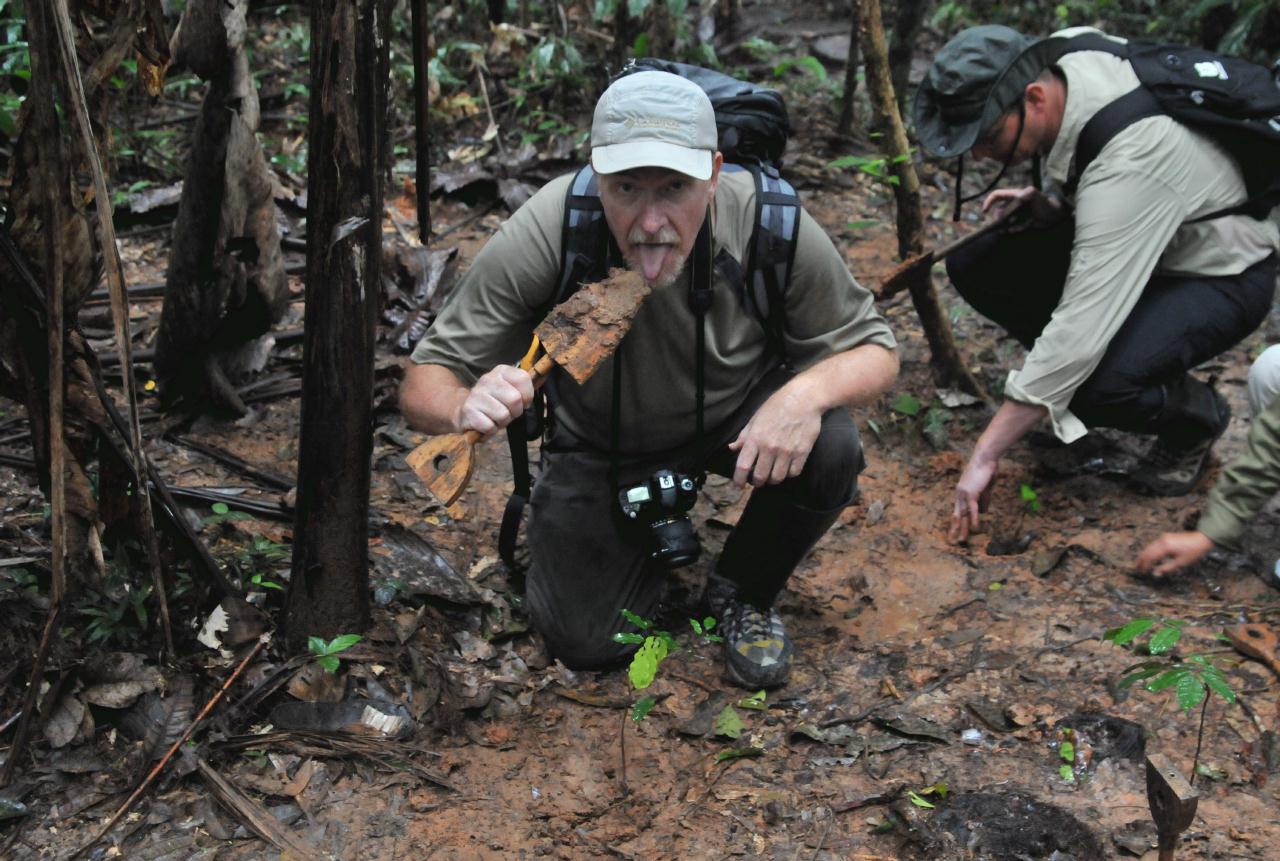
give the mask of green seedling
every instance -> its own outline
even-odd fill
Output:
[[[1038,514],[1041,510],[1041,504],[1038,499],[1038,495],[1031,485],[1024,483],[1020,485],[1019,494],[1027,510]]]
[[[653,622],[623,608],[620,613],[638,632],[616,632],[612,638],[615,643],[639,645],[628,668],[628,678],[633,690],[639,692],[649,688],[657,677],[660,666],[670,655],[683,650],[671,633],[656,628]],[[625,743],[626,714],[630,717],[631,722],[638,724],[646,718],[657,702],[658,697],[646,695],[639,698],[624,716],[619,734],[621,771],[620,783],[626,791],[626,752]],[[714,724],[715,735],[733,739],[739,738],[745,730],[744,722],[732,705],[727,705],[717,717]],[[689,619],[690,628],[699,639],[708,643],[721,643],[724,639],[713,632],[717,621],[709,616],[701,619]],[[716,757],[717,763],[747,756],[760,756],[764,751],[754,747],[742,747],[719,752]],[[765,694],[763,690],[739,701],[738,706],[747,709],[764,709]]]
[[[202,526],[208,526],[219,525],[233,521],[253,519],[251,515],[240,511],[232,511],[226,503],[216,502],[210,506],[212,514],[202,520]]]
[[[314,655],[318,664],[326,671],[334,674],[340,666],[340,660],[337,655],[353,646],[362,640],[361,635],[351,634],[345,634],[326,642],[323,638],[316,636],[309,637],[308,642],[309,651]]]
[[[897,395],[891,407],[895,412],[911,417],[918,415],[921,411],[923,407],[921,401],[909,392],[902,392]]]
[[[936,805],[924,798],[919,794],[911,790],[907,790],[907,797],[912,804],[918,807],[928,809],[934,809]]]
[[[1069,727],[1063,727],[1061,731],[1061,740],[1058,747],[1058,754],[1063,763],[1059,765],[1058,773],[1063,780],[1068,783],[1075,783],[1077,779],[1075,767],[1077,753],[1074,738],[1074,731]]]
[[[935,796],[939,799],[945,799],[949,789],[948,785],[941,781],[934,784],[924,787],[917,791],[907,790],[906,794],[909,801],[915,806],[926,809],[933,809],[937,806],[926,798],[926,796]]]
[[[258,588],[270,590],[282,590],[285,588],[279,583],[269,579],[263,573],[255,573],[250,579],[250,583]]]
[[[10,569],[0,569],[0,601],[21,599],[29,601],[38,598],[40,594],[38,576],[22,566]]]
[[[1186,622],[1172,619],[1139,618],[1106,632],[1102,639],[1118,646],[1138,647],[1138,640],[1146,635],[1145,649],[1150,659],[1134,663],[1123,670],[1117,685],[1124,690],[1140,682],[1146,690],[1156,693],[1172,689],[1179,707],[1187,714],[1197,706],[1201,706],[1196,749],[1190,771],[1192,784],[1197,775],[1210,690],[1230,705],[1237,701],[1237,695],[1227,681],[1219,665],[1224,660],[1211,654],[1193,654],[1179,656],[1174,650],[1181,639]],[[1226,639],[1220,632],[1218,639]]]

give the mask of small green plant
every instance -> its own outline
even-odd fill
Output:
[[[909,392],[904,391],[898,394],[891,407],[896,412],[909,417],[913,417],[919,414],[923,408],[923,404],[919,399]]]
[[[660,665],[670,655],[680,650],[680,646],[669,632],[656,629],[652,622],[624,608],[620,613],[629,623],[644,633],[618,632],[613,635],[614,642],[641,646],[634,654],[627,675],[635,691],[647,689],[655,679]],[[722,638],[712,633],[716,623],[714,618],[708,616],[702,620],[690,619],[690,625],[695,634],[709,642],[721,642]],[[632,710],[632,720],[637,723],[644,719],[656,703],[656,698],[646,695],[636,702]]]
[[[811,55],[802,57],[786,59],[774,66],[773,75],[779,78],[794,69],[798,69],[813,77],[821,85],[830,85],[828,73],[819,59]]]
[[[216,502],[210,506],[212,514],[202,520],[202,526],[215,526],[234,521],[252,519],[251,515],[238,511],[232,511],[226,503]]]
[[[269,579],[262,573],[256,573],[251,576],[250,581],[252,585],[262,589],[273,590],[282,590],[285,588],[279,583]]]
[[[1020,485],[1019,494],[1027,510],[1033,513],[1039,513],[1041,510],[1041,505],[1036,492],[1030,484],[1024,483]]]
[[[647,689],[657,677],[658,670],[664,660],[682,648],[670,632],[656,628],[653,622],[623,608],[620,613],[639,632],[617,632],[613,636],[614,643],[639,645],[628,668],[628,678],[634,691],[638,692]],[[741,718],[731,705],[727,705],[715,719],[714,734],[734,739],[740,736],[744,728]],[[717,621],[712,617],[708,616],[701,619],[689,619],[690,627],[694,634],[704,642],[715,643],[723,642],[723,638],[713,632]],[[657,702],[657,696],[645,695],[635,702],[629,713],[631,722],[638,724],[645,719]],[[758,756],[764,752],[757,748],[749,747],[723,751],[715,757],[717,762],[744,756]],[[619,737],[622,787],[626,788],[626,763],[625,730],[627,721],[624,716]],[[765,691],[739,701],[740,708],[764,709]]]
[[[1059,774],[1066,783],[1076,783],[1076,749],[1074,741],[1074,730],[1069,727],[1063,727],[1060,732],[1061,738],[1058,748],[1058,754],[1063,763],[1059,767]]]
[[[16,122],[21,105],[25,99],[26,85],[31,75],[28,43],[25,39],[25,13],[22,3],[15,0],[0,0],[0,135],[10,139],[16,134]],[[16,87],[12,84],[21,81],[21,85]]]
[[[1139,639],[1146,636],[1145,650],[1151,659],[1134,663],[1122,671],[1118,686],[1124,690],[1141,682],[1146,690],[1156,693],[1172,689],[1179,707],[1187,714],[1197,706],[1201,707],[1196,747],[1189,780],[1193,783],[1198,769],[1207,709],[1209,702],[1208,692],[1212,691],[1228,704],[1235,704],[1237,697],[1218,664],[1225,661],[1212,654],[1189,654],[1181,657],[1174,650],[1182,638],[1187,622],[1173,619],[1138,618],[1105,632],[1102,639],[1120,647],[1131,646],[1137,648]],[[1220,633],[1217,638],[1222,641],[1226,637]]]
[[[344,634],[326,642],[323,638],[316,636],[309,637],[308,642],[309,651],[314,655],[318,664],[326,671],[334,674],[340,666],[340,660],[337,655],[353,646],[362,640],[361,635],[351,634]]]
[[[837,158],[827,163],[827,167],[831,169],[854,169],[882,182],[892,185],[900,185],[900,178],[891,171],[892,166],[909,160],[911,156],[907,154],[892,157],[886,156],[875,156],[849,155]]]
[[[39,587],[37,575],[22,567],[7,569],[0,569],[0,601],[11,600],[32,600],[39,597]]]
[[[150,620],[147,603],[152,593],[152,586],[133,564],[127,547],[122,544],[116,547],[104,576],[101,591],[91,590],[85,594],[87,604],[78,611],[88,620],[84,628],[88,644],[114,643],[132,646],[141,640]]]

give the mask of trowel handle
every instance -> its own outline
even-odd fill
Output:
[[[997,218],[983,226],[952,241],[932,251],[932,262],[939,262],[950,254],[966,246],[977,239],[1003,228],[1010,219],[1021,207],[1017,206],[1009,206]]]
[[[549,377],[551,372],[556,364],[549,354],[544,354],[533,366],[530,371],[535,389],[541,387]]]
[[[406,458],[407,463],[433,494],[447,506],[452,505],[466,488],[474,471],[475,461],[475,447],[483,435],[472,429],[462,433],[439,435],[413,450]],[[549,355],[544,355],[530,370],[535,388],[540,387],[548,378],[555,364]]]

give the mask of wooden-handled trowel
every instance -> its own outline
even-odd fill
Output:
[[[578,384],[585,382],[612,353],[629,330],[634,316],[651,290],[638,272],[614,269],[606,280],[584,286],[568,299],[553,308],[534,332],[546,353],[531,368],[535,389],[542,385],[556,366],[562,367]],[[412,451],[406,458],[409,465],[433,494],[447,506],[453,504],[468,484],[475,465],[475,445],[481,436],[476,430],[463,433],[437,436]]]
[[[1014,215],[1021,207],[1011,206],[991,222],[940,247],[912,256],[893,269],[882,281],[876,297],[881,300],[888,299],[911,285],[913,279],[920,277],[922,271],[927,273],[934,264],[981,237],[1004,228]]]

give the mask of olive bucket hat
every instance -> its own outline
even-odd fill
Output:
[[[992,126],[1005,111],[1017,104],[1026,86],[1056,59],[1062,38],[1035,39],[1001,25],[984,25],[966,29],[955,36],[939,51],[918,90],[914,104],[915,129],[921,146],[932,155],[949,158],[962,155],[971,149],[982,132]]]

